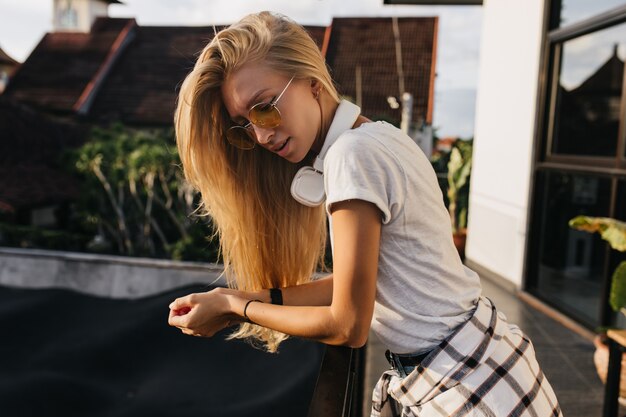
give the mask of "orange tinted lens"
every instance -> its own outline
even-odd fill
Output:
[[[233,126],[227,130],[226,135],[227,139],[231,145],[243,150],[249,150],[255,147],[255,140],[254,133],[248,128],[241,126]]]
[[[259,127],[264,128],[274,128],[280,125],[281,120],[281,116],[276,106],[270,103],[259,103],[251,108],[249,114],[249,118],[250,122]]]

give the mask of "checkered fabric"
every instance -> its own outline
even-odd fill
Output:
[[[393,402],[389,397],[397,401],[398,415],[403,417],[424,416],[432,417],[497,416],[562,417],[562,412],[552,388],[537,363],[532,343],[517,326],[508,323],[505,316],[497,310],[489,299],[481,297],[471,318],[436,348],[406,378],[400,378],[397,371],[389,370],[382,375],[373,392],[372,417],[385,417]]]

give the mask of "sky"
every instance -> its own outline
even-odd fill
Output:
[[[623,25],[617,25],[606,29],[565,42],[563,52],[561,74],[561,84],[568,90],[576,89],[579,86],[602,65],[613,56],[617,45],[617,55],[622,61],[626,61],[626,43],[623,42],[626,37],[626,27]]]
[[[134,17],[141,26],[201,26],[232,23],[247,14],[265,9],[282,13],[305,25],[329,25],[334,17],[367,16],[439,16],[439,22],[433,123],[439,137],[458,136],[465,138],[473,137],[474,109],[478,77],[482,8],[478,6],[397,6],[383,5],[383,0],[151,0],[122,0],[124,5],[110,5],[109,12],[110,17]],[[23,62],[47,31],[51,31],[53,0],[0,0],[0,48],[16,60]]]

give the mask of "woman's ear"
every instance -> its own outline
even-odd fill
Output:
[[[311,82],[311,91],[313,95],[315,98],[316,99],[318,98],[321,90],[321,83],[316,79],[312,79]]]

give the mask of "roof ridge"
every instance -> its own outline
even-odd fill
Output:
[[[18,64],[20,63],[9,55],[0,47],[0,63],[4,62],[5,63],[14,64]]]
[[[331,23],[326,27],[322,46],[321,51],[322,56],[325,58],[328,50],[329,45],[332,32],[332,29],[333,23],[331,20]]]
[[[134,36],[132,30],[138,26],[135,19],[131,18],[121,31],[112,45],[104,61],[94,76],[84,89],[81,95],[74,105],[73,110],[82,115],[87,114],[99,89],[115,62],[119,57],[121,53],[132,40]]]

